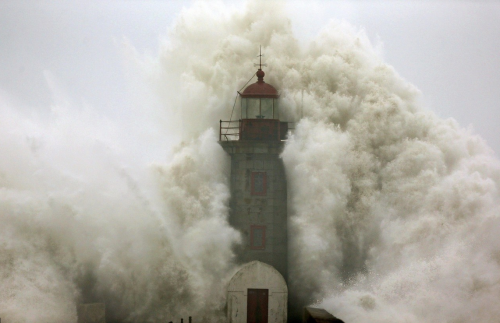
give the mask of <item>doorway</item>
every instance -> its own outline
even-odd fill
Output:
[[[247,306],[247,323],[268,323],[268,307],[269,289],[248,289]]]

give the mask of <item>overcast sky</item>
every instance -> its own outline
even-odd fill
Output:
[[[305,44],[331,19],[345,20],[353,25],[362,27],[374,43],[383,43],[383,56],[387,63],[394,66],[400,75],[418,87],[422,92],[425,105],[443,118],[453,117],[464,127],[472,125],[475,132],[481,135],[498,154],[500,150],[500,129],[497,125],[500,115],[499,103],[500,97],[500,2],[488,1],[288,1],[287,8],[297,37]],[[112,115],[128,104],[124,65],[124,39],[128,39],[140,53],[149,53],[152,57],[157,52],[160,38],[165,38],[168,29],[184,6],[189,8],[191,1],[40,1],[0,0],[0,102],[8,102],[20,109],[48,109],[54,102],[52,82],[57,82],[67,96],[79,105],[87,104]],[[242,7],[244,1],[226,1],[227,6]]]

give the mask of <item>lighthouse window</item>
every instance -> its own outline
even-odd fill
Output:
[[[267,98],[265,99],[261,99],[261,114],[262,118],[271,119],[273,119],[273,99],[271,98]]]
[[[251,194],[254,195],[266,195],[267,188],[266,185],[267,178],[266,177],[266,173],[264,172],[252,172],[251,177]]]
[[[270,119],[278,119],[277,100],[272,98],[242,98],[241,105],[241,115],[242,119],[263,119],[261,118]]]
[[[265,249],[265,235],[266,227],[264,226],[253,225],[251,226],[250,235],[250,248],[253,249]]]
[[[260,115],[260,99],[248,98],[247,106],[247,118],[254,119],[258,118]]]
[[[247,99],[242,98],[241,101],[241,119],[246,119],[247,117]]]

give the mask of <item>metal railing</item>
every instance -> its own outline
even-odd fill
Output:
[[[220,124],[219,141],[232,141],[239,140],[240,136],[241,120],[229,121],[224,121],[220,120]]]

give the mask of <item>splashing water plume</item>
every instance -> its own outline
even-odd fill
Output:
[[[9,322],[76,322],[76,303],[90,301],[105,301],[113,319],[130,321],[167,320],[191,314],[207,321],[223,321],[224,285],[234,269],[232,247],[239,242],[239,234],[227,224],[229,162],[215,135],[219,119],[229,119],[236,90],[247,82],[260,44],[267,59],[266,80],[281,90],[282,119],[300,120],[282,155],[287,173],[291,230],[290,285],[306,303],[316,302],[347,322],[494,322],[500,315],[500,274],[499,201],[500,165],[482,139],[450,120],[442,120],[420,106],[418,91],[384,63],[363,31],[332,20],[307,46],[301,46],[292,33],[291,23],[280,4],[273,2],[249,2],[243,11],[225,8],[222,4],[201,2],[180,14],[156,58],[146,59],[136,54],[130,59],[141,71],[144,82],[156,92],[160,103],[141,107],[141,126],[129,127],[128,122],[106,119],[87,107],[79,110],[64,102],[53,106],[50,116],[25,116],[0,96],[0,146],[3,152],[0,163],[0,317]],[[129,137],[150,138],[156,144],[167,134],[182,138],[168,162],[136,157],[149,147],[129,143]],[[161,128],[155,135],[140,129]]]

